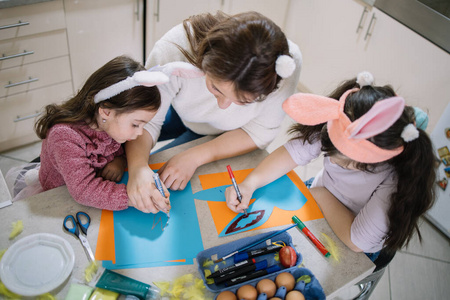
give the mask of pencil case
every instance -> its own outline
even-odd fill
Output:
[[[223,291],[228,290],[234,293],[243,285],[249,284],[256,287],[256,283],[265,278],[275,280],[277,275],[284,272],[288,272],[292,274],[296,280],[304,275],[310,276],[311,281],[305,285],[302,292],[307,300],[312,299],[325,300],[326,298],[322,287],[317,279],[310,270],[300,267],[302,260],[302,255],[297,251],[292,243],[292,238],[288,232],[284,232],[258,244],[244,252],[264,248],[273,243],[282,244],[292,247],[296,251],[297,257],[297,263],[292,267],[288,268],[284,268],[276,257],[279,257],[273,253],[255,257],[255,264],[262,261],[267,260],[268,267],[275,266],[279,266],[281,270],[231,286],[226,286],[224,282],[217,284],[206,279],[205,272],[208,274],[214,273],[217,269],[221,269],[235,264],[233,256],[221,262],[214,264],[209,263],[260,240],[276,231],[263,233],[255,236],[243,238],[232,242],[207,249],[198,253],[196,258],[198,263],[198,270],[202,278],[207,289],[214,293],[219,293]]]

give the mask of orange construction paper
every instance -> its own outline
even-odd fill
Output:
[[[267,221],[260,226],[249,230],[256,230],[266,228],[270,228],[279,226],[292,224],[292,216],[296,215],[303,221],[313,220],[323,218],[323,215],[308,189],[298,175],[293,170],[286,174],[302,193],[307,200],[303,207],[294,211],[290,211],[284,210],[274,207],[272,213]],[[223,231],[226,226],[234,219],[237,214],[232,211],[226,206],[226,202],[207,201],[218,234]],[[202,187],[204,190],[220,186],[232,184],[227,172],[226,172],[212,174],[202,175],[199,176]],[[237,183],[241,183],[253,169],[248,169],[244,170],[237,170],[233,172]],[[256,199],[252,199],[252,203]]]
[[[96,260],[103,260],[112,261],[115,265],[115,251],[114,230],[114,226],[113,211],[106,210],[102,210],[98,236],[96,249],[95,256]]]

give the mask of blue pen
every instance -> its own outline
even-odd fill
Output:
[[[163,197],[165,197],[165,195],[160,178],[159,177],[158,173],[154,173],[153,176],[154,181],[157,188]],[[169,220],[170,216],[169,211],[165,213],[168,217]],[[168,219],[167,222],[168,224]],[[166,225],[167,227],[167,224]]]

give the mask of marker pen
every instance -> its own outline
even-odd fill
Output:
[[[265,269],[254,272],[250,274],[240,276],[236,278],[234,278],[226,282],[225,281],[225,286],[229,287],[230,286],[242,283],[243,282],[269,274],[270,274],[278,271],[282,269],[277,265],[273,265]]]
[[[255,263],[255,259],[251,259],[249,260],[245,260],[230,266],[220,269],[217,271],[216,271],[207,277],[208,279],[210,278],[214,278],[218,277],[227,273],[244,267]]]
[[[294,215],[292,218],[292,220],[296,223],[298,227],[313,243],[325,257],[329,257],[330,255],[329,251],[325,248],[325,247],[309,230],[304,224],[298,217]]]
[[[269,247],[254,250],[243,253],[238,253],[234,255],[234,262],[237,263],[244,260],[255,257],[275,252],[279,251],[282,247],[283,246],[277,245],[270,245]]]
[[[227,169],[231,180],[236,192],[237,196],[237,197],[240,203],[242,200],[242,196],[239,189],[236,181],[232,170],[230,165],[227,165]],[[245,208],[244,213],[244,215],[247,216],[247,211]]]
[[[262,270],[266,269],[268,264],[266,259],[247,266],[243,268],[225,274],[217,278],[213,278],[216,285],[227,281],[240,276],[255,272],[256,271]]]

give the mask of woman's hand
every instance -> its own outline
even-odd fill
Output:
[[[234,186],[231,186],[226,189],[225,194],[226,199],[226,203],[229,209],[237,213],[243,213],[245,209],[249,208],[249,203],[255,189],[252,188],[247,185],[246,185],[244,181],[242,184],[238,185],[242,198],[242,199],[241,203],[237,197],[237,194],[235,189]]]
[[[108,180],[118,182],[120,181],[122,177],[126,167],[126,161],[125,157],[121,156],[117,156],[119,157],[116,157],[103,168],[100,173],[100,176],[106,180]]]
[[[174,190],[184,190],[184,189],[192,177],[196,170],[199,165],[196,162],[196,155],[198,153],[190,149],[185,151],[174,156],[170,159],[160,168],[158,172],[162,181],[167,188]]]
[[[153,171],[147,166],[143,167],[137,168],[132,172],[129,172],[129,180],[127,186],[127,191],[130,202],[130,206],[134,206],[137,209],[147,213],[158,213],[160,210],[166,212],[170,211],[170,202],[169,200],[170,194],[163,184],[163,188],[167,197],[163,197],[155,185],[152,177]]]

